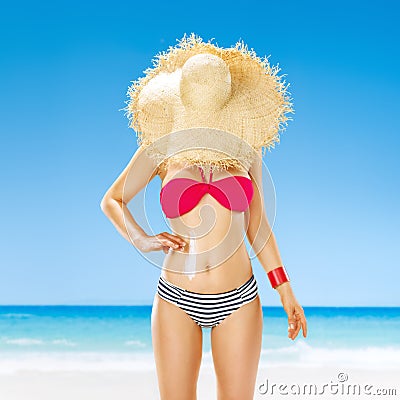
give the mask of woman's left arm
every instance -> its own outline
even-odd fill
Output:
[[[252,164],[249,172],[253,183],[254,195],[246,214],[246,224],[247,228],[246,235],[250,244],[255,252],[263,268],[267,273],[283,265],[279,252],[275,236],[268,221],[264,208],[262,181],[262,153],[260,148],[258,155]],[[276,287],[278,293],[285,311],[287,313],[289,326],[288,331],[288,337],[294,340],[297,336],[301,327],[305,338],[307,334],[307,322],[304,314],[304,310],[298,302],[293,292],[290,282],[285,282]]]

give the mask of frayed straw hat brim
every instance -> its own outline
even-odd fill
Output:
[[[188,38],[185,34],[178,44],[156,55],[152,67],[145,70],[145,76],[133,81],[127,92],[129,99],[124,109],[130,122],[129,126],[136,131],[139,145],[149,147],[166,135],[194,128],[209,128],[230,133],[244,141],[255,151],[273,148],[280,140],[280,133],[286,129],[287,121],[292,119],[286,115],[295,111],[288,90],[289,84],[284,81],[283,76],[278,76],[279,68],[270,66],[267,57],[260,58],[241,41],[231,48],[223,48],[215,44],[203,42],[202,38],[192,33]],[[219,57],[229,68],[231,90],[228,100],[219,108],[213,109],[201,104],[197,110],[187,107],[182,98],[182,69],[189,58],[199,54],[208,54]],[[204,151],[195,149],[179,157],[187,163],[198,164],[206,162],[224,167],[238,165],[233,159],[242,159],[249,156],[248,148],[244,153],[232,154],[232,160],[223,158],[214,151],[206,156]],[[151,154],[156,158],[157,146],[152,146]],[[161,151],[158,158],[165,154]],[[203,97],[199,94],[199,102]]]

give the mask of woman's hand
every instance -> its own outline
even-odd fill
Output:
[[[143,252],[146,252],[162,250],[167,254],[171,248],[175,250],[179,250],[183,251],[186,245],[186,243],[183,239],[178,236],[171,234],[167,232],[163,232],[153,236],[146,235],[139,238],[133,241],[136,248]]]
[[[293,292],[289,282],[285,282],[277,287],[276,290],[279,292],[281,301],[284,309],[288,316],[288,337],[294,340],[297,336],[301,327],[303,332],[303,336],[306,337],[307,333],[307,323],[303,309],[296,299]]]

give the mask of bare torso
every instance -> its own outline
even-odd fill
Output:
[[[179,217],[168,220],[173,234],[183,237],[187,244],[183,250],[176,251],[172,250],[165,256],[162,272],[162,276],[172,283],[189,291],[201,293],[219,293],[231,290],[241,285],[252,276],[252,267],[245,244],[245,216],[243,212],[232,211],[224,207],[208,193],[207,193],[191,211]],[[202,182],[202,178],[199,168],[195,166],[184,168],[175,165],[159,173],[163,187],[172,179],[180,177],[190,178]],[[235,169],[229,169],[224,171],[213,170],[212,182],[235,174],[250,177],[246,172]],[[204,171],[207,182],[209,181],[210,171],[209,167],[205,167]]]

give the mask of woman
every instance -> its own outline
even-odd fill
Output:
[[[160,286],[153,303],[152,320],[152,335],[161,399],[196,399],[196,389],[202,354],[202,328],[183,310],[162,297],[163,293]],[[253,399],[262,341],[262,310],[258,293],[254,299],[244,304],[224,318],[222,322],[211,328],[212,353],[218,385],[218,398],[241,399]],[[170,257],[164,268],[185,264],[183,258],[188,257],[190,229],[180,235],[163,232],[153,236],[147,235],[134,219],[126,207],[129,201],[147,185],[159,172],[163,187],[177,177],[186,177],[200,180],[196,168],[173,169],[163,173],[155,168],[153,161],[146,156],[143,149],[139,148],[129,164],[107,192],[102,201],[102,210],[125,238],[143,252],[164,250],[167,254],[170,249],[177,257]],[[191,280],[184,274],[164,269],[161,276],[169,283],[191,292],[211,294],[228,292],[247,282],[253,276],[252,267],[243,241],[237,251],[228,259],[216,267],[208,263],[207,255],[198,261],[198,268],[205,270],[196,274],[196,279]],[[261,188],[262,171],[260,159],[256,159],[249,172],[254,188],[254,195],[246,212],[249,216],[246,234],[250,244],[255,243],[257,231],[270,232],[270,238],[257,257],[267,273],[282,264],[274,235],[270,228],[264,212]],[[216,224],[207,234],[196,239],[198,254],[207,254],[207,250],[228,235],[243,232],[245,213],[230,211],[240,218],[232,222],[228,210],[207,192],[196,206],[180,218],[185,218],[183,225],[188,227],[201,226],[199,209],[208,204],[215,214]],[[307,333],[307,325],[303,310],[296,299],[289,281],[276,287],[287,315],[290,329],[288,335],[293,341],[302,327],[304,338]],[[228,176],[238,176],[243,172],[231,170],[228,175],[222,174],[212,178],[222,179]],[[226,248],[217,250],[218,255],[226,258]],[[172,228],[175,218],[170,220]]]
[[[101,204],[101,208],[123,237],[144,253],[162,250],[166,253],[152,309],[152,338],[161,400],[195,400],[197,384],[202,356],[202,328],[211,328],[212,355],[217,379],[218,399],[253,399],[262,341],[262,311],[257,284],[243,239],[244,232],[277,292],[288,317],[288,336],[294,341],[301,328],[306,338],[307,325],[303,310],[295,297],[281,260],[275,239],[264,211],[262,187],[262,151],[259,147],[247,170],[232,162],[228,168],[217,168],[221,158],[203,158],[191,163],[183,162],[184,158],[175,157],[175,162],[160,163],[150,156],[145,146],[140,146],[126,168],[105,194]],[[161,179],[160,203],[173,231],[149,235],[139,226],[126,206],[156,175]],[[207,119],[203,119],[203,126],[212,126],[210,114],[216,103],[208,101]],[[198,98],[215,98],[215,82]],[[185,132],[183,138],[194,137],[194,132]],[[188,103],[191,91],[186,91],[184,101]],[[233,143],[228,137],[220,143]],[[214,59],[207,57],[207,68]],[[228,82],[222,74],[220,82]],[[217,68],[212,75],[218,75]],[[196,86],[197,96],[200,89]]]

